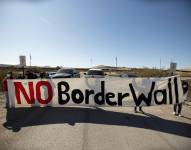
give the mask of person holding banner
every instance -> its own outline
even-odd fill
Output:
[[[174,110],[173,113],[174,115],[178,115],[179,117],[183,116],[181,115],[182,107],[183,103],[176,103],[178,104],[174,104],[173,109]],[[183,95],[185,101],[188,93],[188,86],[189,88],[188,82],[184,81],[182,81]],[[178,111],[177,109],[178,107]]]
[[[5,95],[6,99],[6,108],[10,107],[9,106],[9,102],[8,93],[8,85],[7,80],[9,79],[13,79],[13,75],[12,72],[8,72],[8,73],[5,78],[4,78],[2,82],[3,84],[3,91]]]

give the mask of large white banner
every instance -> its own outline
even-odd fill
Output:
[[[52,79],[42,79],[12,80],[8,80],[8,90],[10,107],[30,107],[37,106],[42,107],[46,106],[59,107],[68,105],[73,106],[125,106],[148,106],[155,105],[170,104],[179,103],[184,101],[183,91],[180,78],[181,77],[175,76],[171,77],[159,78],[121,78],[117,77],[95,78],[74,78]]]

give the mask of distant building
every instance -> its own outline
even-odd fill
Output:
[[[22,67],[26,67],[26,56],[22,55],[20,57],[19,55],[20,66]]]

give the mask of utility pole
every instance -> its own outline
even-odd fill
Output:
[[[92,68],[93,66],[93,61],[91,57],[90,59],[90,64]]]
[[[31,56],[31,52],[30,55],[30,67],[31,65],[31,58],[32,60]]]
[[[161,69],[161,58],[160,60],[160,71]]]
[[[118,61],[117,56],[116,58],[115,56],[116,67],[117,69]]]

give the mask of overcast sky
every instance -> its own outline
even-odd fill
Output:
[[[178,62],[178,68],[191,68],[191,0],[0,0],[0,64],[19,64],[19,55],[26,55],[28,65],[30,52],[32,57],[32,65],[49,66],[89,67],[102,64],[115,66],[115,57],[118,57],[118,66],[135,67],[160,67],[160,58],[161,60],[161,66],[166,68],[169,67],[170,61]]]

